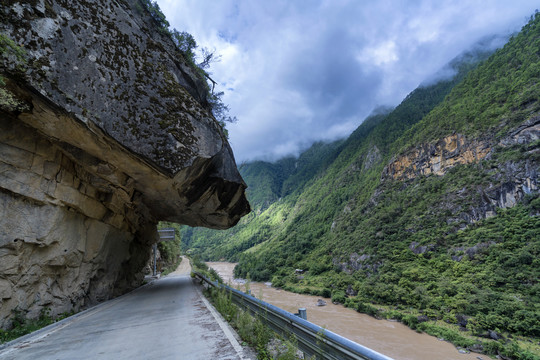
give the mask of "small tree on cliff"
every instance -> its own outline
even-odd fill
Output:
[[[196,60],[197,56],[195,52],[198,46],[193,36],[185,31],[181,32],[173,28],[171,35],[177,47],[182,53],[188,62],[200,69],[205,78],[212,83],[212,89],[209,85],[208,101],[211,107],[212,112],[214,116],[222,126],[226,134],[225,124],[228,122],[233,123],[237,121],[236,117],[229,114],[229,107],[223,102],[222,98],[224,92],[214,92],[215,85],[218,84],[210,77],[210,73],[205,69],[209,69],[212,63],[219,61],[220,56],[216,56],[214,51],[204,48],[201,49],[201,54],[202,60],[197,63]]]
[[[170,35],[177,48],[182,54],[185,60],[200,71],[201,75],[205,77],[212,85],[208,84],[208,91],[207,98],[213,115],[223,128],[225,135],[229,136],[226,127],[226,122],[236,122],[237,118],[229,114],[229,108],[222,100],[224,93],[223,91],[215,93],[214,90],[217,82],[212,79],[209,72],[206,70],[210,68],[211,63],[219,61],[220,57],[215,55],[215,51],[212,51],[206,48],[202,48],[200,52],[202,60],[197,63],[197,57],[196,50],[198,46],[193,36],[187,32],[183,31],[181,32],[174,28],[170,31],[170,24],[167,20],[156,1],[148,0],[140,0],[140,4],[149,12],[151,16],[158,25],[161,31]]]

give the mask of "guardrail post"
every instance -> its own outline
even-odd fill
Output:
[[[299,317],[305,320],[307,320],[307,312],[306,308],[300,308],[298,309],[299,313]]]

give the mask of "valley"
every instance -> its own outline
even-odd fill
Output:
[[[537,358],[540,354],[538,343],[540,336],[540,200],[538,194],[540,166],[540,66],[540,17],[537,12],[520,33],[513,36],[504,47],[492,53],[473,49],[449,63],[456,71],[455,77],[433,84],[419,86],[394,109],[378,108],[347,139],[326,143],[317,143],[299,155],[272,162],[258,161],[242,164],[239,169],[248,186],[247,192],[253,211],[231,229],[218,232],[206,229],[185,227],[181,229],[183,246],[196,256],[207,261],[225,260],[238,263],[234,276],[258,281],[271,281],[274,286],[297,293],[327,297],[359,312],[399,321],[413,329],[448,339],[455,345],[481,352],[513,358]]]
[[[402,324],[385,320],[379,320],[340,305],[332,304],[331,299],[325,298],[326,306],[317,306],[317,301],[322,298],[311,295],[298,294],[274,288],[264,283],[252,282],[247,285],[250,289],[253,296],[292,313],[298,312],[298,308],[306,308],[309,321],[395,359],[408,360],[436,359],[445,360],[461,359],[466,360],[478,360],[478,354],[470,353],[461,353],[451,344],[428,335],[415,332]],[[244,292],[246,285],[245,280],[234,279],[233,275],[234,263],[220,262],[210,262],[206,264],[211,268],[215,269],[225,282]]]
[[[67,349],[67,358],[96,357],[93,334],[112,335],[110,358],[125,350],[122,359],[142,355],[124,339],[154,339],[159,322],[170,324],[171,345],[161,344],[163,358],[245,358],[228,336],[231,354],[219,353],[223,346],[203,328],[223,325],[191,280],[187,261],[177,268],[183,254],[213,277],[209,265],[240,287],[290,312],[306,306],[309,320],[397,359],[463,359],[540,360],[540,15],[530,0],[518,3],[492,2],[486,9],[473,2],[298,2],[167,2],[163,0],[27,1],[9,0],[0,5],[0,331],[0,344],[62,319],[45,345],[34,332],[35,353],[16,343],[0,345],[5,358],[16,358],[19,349],[33,359]],[[248,312],[238,311],[226,294],[213,290],[207,292],[246,343],[257,349],[259,358],[269,358],[270,329]],[[327,357],[329,348],[317,327],[306,350]],[[175,319],[195,315],[207,307],[205,324]],[[164,317],[156,323],[142,319],[138,314],[155,312]],[[74,343],[59,331],[69,324],[76,330]],[[295,340],[282,340],[289,357],[295,357]],[[192,356],[185,352],[205,336],[214,340],[209,344],[200,343]],[[288,325],[302,323],[291,315],[280,313]],[[101,310],[118,305],[116,320]],[[131,327],[139,334],[124,336],[125,327]],[[88,332],[84,319],[98,326]],[[162,237],[157,230],[175,228]]]

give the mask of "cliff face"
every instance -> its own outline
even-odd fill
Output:
[[[426,144],[415,148],[405,154],[398,157],[389,164],[385,169],[383,176],[388,176],[394,179],[410,179],[420,175],[430,175],[428,174],[443,175],[450,168],[459,164],[469,164],[483,159],[491,152],[491,147],[487,141],[477,140],[468,141],[465,136],[457,134],[446,137],[435,143]]]
[[[475,199],[474,205],[458,217],[450,217],[448,222],[456,222],[462,220],[469,224],[476,221],[494,216],[497,208],[512,208],[526,196],[538,192],[538,168],[535,160],[538,156],[539,149],[534,145],[540,138],[540,116],[534,116],[512,131],[501,140],[496,140],[494,134],[485,134],[485,139],[471,139],[458,134],[451,135],[433,143],[420,145],[393,159],[384,169],[382,175],[382,181],[391,179],[396,180],[412,180],[419,176],[433,174],[441,177],[449,170],[457,165],[475,164],[482,160],[488,161],[493,160],[493,168],[484,168],[477,173],[488,179],[474,189],[464,189],[448,195],[441,205],[447,207],[452,213],[461,212],[463,203],[468,203],[470,198]],[[520,152],[526,151],[525,155],[517,159],[497,157],[499,153],[516,146],[521,146]]]
[[[209,112],[204,81],[183,59],[170,39],[161,33],[149,15],[134,1],[9,1],[1,3],[0,12],[0,198],[0,326],[6,326],[12,310],[17,309],[35,317],[43,307],[51,307],[53,314],[71,310],[121,293],[141,283],[141,271],[150,253],[150,245],[156,241],[156,222],[162,220],[221,229],[231,227],[250,210],[244,191],[246,186],[237,170],[231,149],[219,125]]]
[[[396,180],[411,179],[421,175],[443,175],[451,168],[457,165],[475,163],[489,157],[494,146],[507,147],[519,144],[530,144],[540,139],[540,117],[536,116],[530,119],[512,131],[503,139],[497,142],[493,135],[484,139],[468,139],[465,135],[455,134],[446,137],[434,143],[420,145],[399,156],[395,157],[385,168],[383,172],[383,178],[392,178]]]

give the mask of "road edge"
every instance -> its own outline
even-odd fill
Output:
[[[212,315],[220,327],[231,344],[241,360],[247,360],[256,359],[256,358],[252,349],[248,347],[244,347],[238,342],[239,336],[236,332],[214,307],[206,298],[202,292],[197,284],[194,284],[201,299]],[[253,352],[253,356],[247,355],[246,352],[251,352],[249,351]]]
[[[70,325],[74,321],[82,317],[85,317],[101,310],[105,307],[111,306],[116,303],[122,301],[125,297],[138,291],[141,289],[152,285],[155,280],[153,280],[148,283],[142,285],[126,293],[115,298],[104,301],[79,312],[73,315],[44,327],[35,331],[0,345],[0,355],[4,355],[9,353],[10,348],[14,348],[20,344],[31,343]]]

